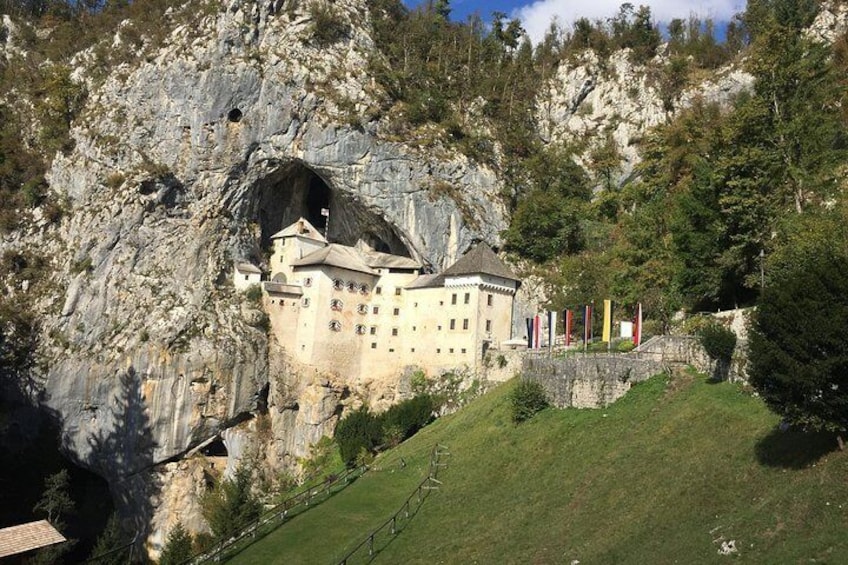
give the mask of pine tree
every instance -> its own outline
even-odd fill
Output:
[[[192,536],[183,526],[179,521],[169,533],[164,547],[159,560],[159,565],[179,565],[191,558],[193,553],[192,544]]]

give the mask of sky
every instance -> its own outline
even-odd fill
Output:
[[[493,11],[500,11],[521,20],[524,28],[534,43],[541,39],[555,16],[567,29],[577,18],[604,19],[615,15],[624,0],[451,0],[452,18],[459,21],[464,21],[468,15],[477,12],[488,22]],[[735,14],[743,10],[745,6],[745,0],[630,0],[634,6],[645,5],[650,6],[655,20],[664,24],[674,18],[685,18],[694,13],[699,16],[712,18],[716,22],[726,22]],[[408,6],[413,7],[427,0],[404,0]]]

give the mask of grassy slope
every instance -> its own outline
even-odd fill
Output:
[[[832,441],[771,432],[777,421],[759,402],[730,384],[710,385],[701,378],[680,377],[667,384],[659,377],[636,387],[627,397],[605,410],[547,410],[519,427],[509,421],[508,383],[458,413],[431,425],[401,447],[375,463],[385,469],[363,479],[328,502],[298,518],[238,556],[236,563],[329,563],[394,512],[425,471],[427,452],[436,440],[451,447],[450,466],[441,473],[445,486],[428,500],[408,527],[377,557],[377,563],[571,563],[698,563],[727,561],[717,553],[719,538],[736,540],[740,560],[759,563],[848,562],[848,453],[825,453]],[[402,470],[395,468],[400,455],[412,463]]]

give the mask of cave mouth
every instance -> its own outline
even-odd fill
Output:
[[[303,217],[311,223],[333,243],[353,246],[362,241],[379,251],[409,257],[411,253],[392,225],[379,215],[369,210],[352,196],[335,189],[318,173],[298,160],[282,166],[256,183],[254,187],[254,219],[259,223],[261,234],[261,244],[264,249],[270,248],[272,235]]]
[[[222,438],[218,438],[201,449],[201,453],[205,456],[214,457],[228,457],[228,452]]]

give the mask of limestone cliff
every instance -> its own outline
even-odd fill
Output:
[[[371,111],[380,104],[381,93],[363,71],[372,50],[364,0],[343,0],[330,5],[347,31],[333,42],[317,40],[309,7],[282,2],[230,1],[197,20],[193,26],[179,24],[164,44],[138,65],[120,67],[100,84],[88,79],[84,53],[75,74],[92,89],[84,115],[73,128],[74,150],[55,158],[49,176],[51,190],[68,198],[71,213],[57,231],[42,232],[34,241],[55,256],[61,307],[44,314],[45,356],[49,359],[43,399],[62,423],[64,447],[73,457],[109,478],[125,514],[134,516],[138,529],[154,523],[153,542],[161,542],[171,520],[191,520],[192,503],[181,509],[170,489],[179,488],[179,466],[161,466],[224,429],[267,409],[272,421],[272,463],[281,464],[306,454],[310,443],[333,430],[340,403],[370,396],[393,395],[398,383],[382,383],[379,390],[351,391],[342,378],[293,370],[273,343],[269,348],[261,312],[229,283],[233,260],[248,259],[261,264],[267,237],[299,216],[316,217],[324,207],[331,209],[330,238],[348,244],[362,237],[441,269],[477,239],[496,242],[506,223],[495,174],[454,153],[426,151],[381,137],[381,122]]]

